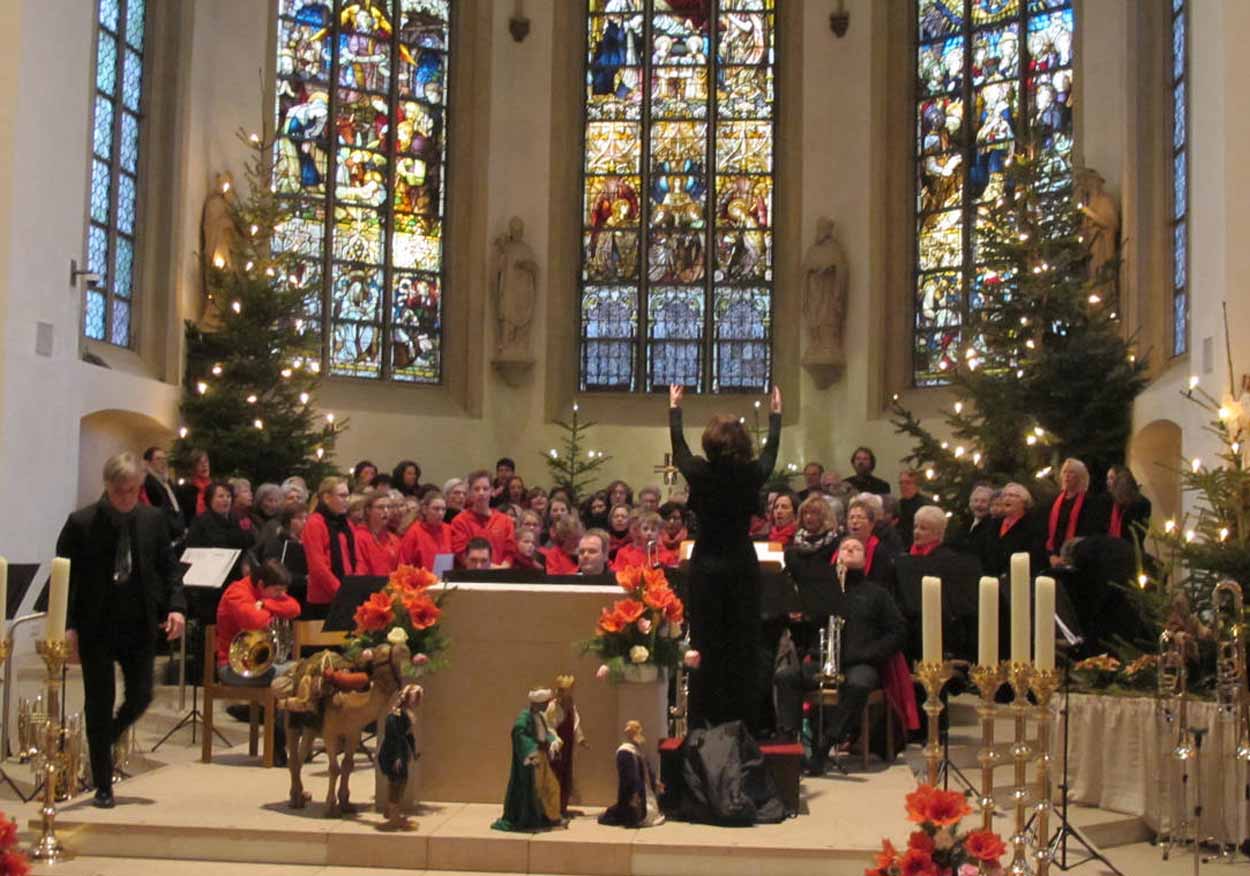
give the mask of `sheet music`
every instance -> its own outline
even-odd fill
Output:
[[[454,568],[454,554],[449,553],[435,554],[432,573],[441,578],[444,573]]]
[[[242,551],[235,549],[213,548],[186,548],[181,558],[181,562],[189,564],[190,568],[183,574],[183,585],[187,587],[198,587],[214,589],[221,589]]]

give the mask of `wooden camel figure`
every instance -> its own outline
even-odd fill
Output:
[[[294,809],[304,808],[312,796],[303,789],[301,770],[310,753],[314,740],[320,737],[324,743],[329,769],[326,817],[337,817],[357,811],[350,801],[349,784],[356,750],[360,746],[363,729],[369,724],[383,719],[394,696],[403,684],[403,671],[411,659],[407,644],[378,646],[361,655],[367,668],[369,686],[364,690],[337,690],[331,684],[317,685],[315,678],[323,673],[323,667],[341,668],[345,662],[340,656],[331,652],[320,652],[302,660],[290,674],[294,679],[313,678],[312,702],[308,703],[307,681],[299,688],[300,706],[294,698],[281,701],[279,706],[287,709],[287,733],[288,763],[291,779],[289,805]]]

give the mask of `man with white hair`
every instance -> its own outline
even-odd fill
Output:
[[[71,648],[81,659],[88,741],[97,808],[112,808],[113,747],[144,712],[152,700],[155,655],[158,633],[173,641],[183,634],[186,610],[179,567],[174,555],[168,519],[162,511],[138,501],[145,474],[140,457],[126,451],[108,459],[103,469],[104,493],[101,499],[71,514],[57,539],[56,554],[71,561],[66,636]],[[121,666],[124,683],[124,701],[115,715],[115,663]]]
[[[971,520],[966,527],[961,527],[955,532],[948,532],[947,545],[959,552],[977,556],[985,567],[987,563],[987,543],[992,539],[994,526],[990,511],[994,488],[988,484],[981,483],[974,486],[969,496],[968,509],[971,515]]]
[[[1087,467],[1079,459],[1067,458],[1060,469],[1060,493],[1050,508],[1045,545],[1051,567],[1063,565],[1061,554],[1064,543],[1076,537],[1095,535],[1106,532],[1109,520],[1109,510],[1104,496],[1089,495],[1090,477]]]

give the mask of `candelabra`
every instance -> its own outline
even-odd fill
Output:
[[[1049,817],[1052,804],[1050,778],[1050,756],[1049,752],[1052,717],[1050,701],[1058,687],[1059,679],[1058,674],[1052,670],[1035,670],[1030,681],[1030,687],[1037,702],[1038,715],[1037,738],[1037,771],[1038,797],[1035,809],[1037,821],[1036,834],[1038,838],[1038,847],[1036,852],[1038,876],[1047,876],[1051,857],[1049,845]]]
[[[55,834],[56,800],[59,775],[67,771],[69,766],[68,733],[61,715],[61,687],[62,673],[69,656],[68,641],[44,639],[36,643],[37,652],[44,662],[47,672],[45,691],[46,719],[36,736],[40,749],[37,773],[42,773],[43,801],[41,809],[41,836],[34,846],[31,855],[35,860],[58,861],[68,857],[67,851]]]
[[[926,691],[924,710],[927,716],[927,744],[924,750],[927,763],[928,785],[937,786],[942,754],[942,747],[939,740],[939,717],[943,708],[940,698],[942,687],[952,674],[950,664],[944,661],[923,661],[917,665],[917,676]]]
[[[991,830],[995,804],[993,796],[993,771],[1000,758],[994,747],[995,694],[1005,679],[1002,666],[978,664],[971,669],[971,677],[980,694],[980,703],[976,709],[981,724],[982,744],[977,756],[981,769],[981,792],[978,803],[982,813],[982,825],[984,830]]]
[[[1025,876],[1032,873],[1028,859],[1028,839],[1027,812],[1029,793],[1027,778],[1027,765],[1033,753],[1027,738],[1027,720],[1030,707],[1026,698],[1035,672],[1033,665],[1026,662],[1013,661],[1007,665],[1006,678],[1014,693],[1014,700],[1011,709],[1014,720],[1014,739],[1011,751],[1015,765],[1014,782],[1011,795],[1014,805],[1015,824],[1011,841],[1013,848],[1013,857],[1007,871],[1012,876]]]

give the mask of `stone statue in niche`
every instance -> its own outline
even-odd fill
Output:
[[[532,248],[523,240],[524,224],[518,216],[510,220],[508,233],[495,239],[494,248],[492,295],[497,327],[495,364],[531,364],[530,339],[536,301],[538,268]]]
[[[200,233],[200,251],[202,292],[206,296],[213,292],[210,279],[213,269],[226,269],[230,267],[232,256],[241,235],[235,216],[237,201],[232,174],[223,171],[216,176],[213,187],[206,199],[202,209]]]
[[[802,361],[804,365],[813,366],[838,367],[844,364],[843,334],[848,284],[848,269],[846,251],[834,237],[835,223],[825,216],[817,220],[817,239],[806,253],[802,264],[804,279],[802,309],[808,344]]]
[[[1115,264],[1119,256],[1119,242],[1120,220],[1118,205],[1112,196],[1105,189],[1105,180],[1094,170],[1086,168],[1078,172],[1076,182],[1080,208],[1085,218],[1082,227],[1082,233],[1090,253],[1090,278],[1097,278],[1110,269],[1106,266]],[[1114,272],[1098,288],[1098,293],[1104,301],[1115,302],[1116,276]]]

